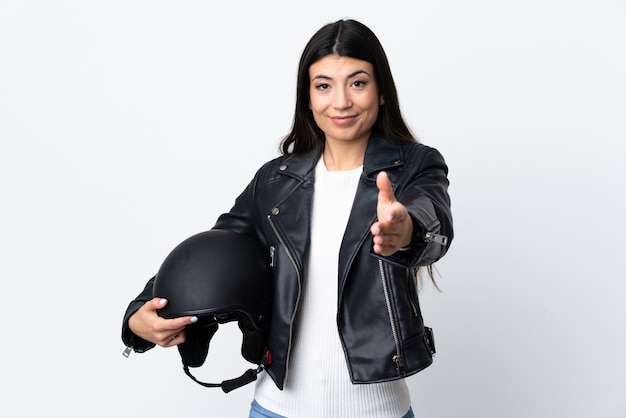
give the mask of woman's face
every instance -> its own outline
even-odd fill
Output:
[[[309,66],[310,85],[309,89],[310,99],[310,106],[315,122],[324,133],[327,141],[356,142],[367,141],[378,115],[379,106],[383,103],[383,99],[379,95],[373,67],[369,62],[347,57],[342,57],[334,55],[328,55]]]

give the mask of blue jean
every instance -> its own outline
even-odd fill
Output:
[[[256,400],[253,400],[251,407],[249,418],[287,418],[280,415],[274,413],[265,409],[256,402]],[[413,418],[415,417],[411,408],[410,408],[406,415],[401,418]]]

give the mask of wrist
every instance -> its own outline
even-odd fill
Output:
[[[403,242],[407,243],[405,245],[401,246],[400,250],[405,251],[411,248],[417,243],[423,242],[423,230],[411,215],[409,213],[408,217],[410,220],[410,233],[407,238]]]

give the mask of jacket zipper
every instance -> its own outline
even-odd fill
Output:
[[[270,267],[274,267],[275,265],[275,248],[274,246],[270,246]]]
[[[432,232],[426,232],[425,236],[424,237],[424,241],[429,242],[433,242],[442,245],[446,245],[448,241],[448,237],[444,235],[439,234]]]
[[[392,357],[392,361],[396,364],[396,369],[399,376],[406,376],[406,372],[403,358],[400,347],[400,343],[397,330],[396,323],[391,304],[388,286],[389,285],[384,270],[383,261],[378,259],[380,273],[383,286],[383,290],[388,312],[391,328],[396,350],[396,354]]]
[[[272,214],[268,215],[268,220],[272,229],[283,247],[295,270],[298,282],[298,293],[296,301],[296,307],[290,319],[289,340],[285,362],[285,378],[286,380],[289,370],[289,360],[292,347],[293,325],[294,327],[295,318],[301,295],[302,282],[301,273],[293,256],[275,225],[272,219]],[[274,263],[275,248],[272,247],[270,251],[272,256],[272,266]]]

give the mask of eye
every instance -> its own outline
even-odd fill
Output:
[[[361,80],[357,80],[353,82],[352,85],[357,88],[364,88],[368,83],[367,81]]]
[[[327,90],[327,89],[331,87],[327,84],[325,83],[321,83],[314,86],[314,89],[321,91]]]

